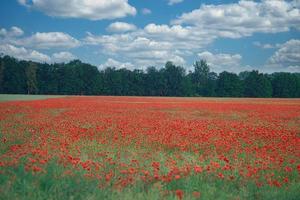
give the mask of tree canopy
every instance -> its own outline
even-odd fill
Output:
[[[212,72],[209,65],[203,60],[195,62],[193,71],[186,72],[184,68],[168,61],[163,68],[149,67],[145,70],[129,70],[124,68],[120,69],[111,67],[100,70],[96,67],[89,64],[83,63],[79,60],[75,60],[68,63],[50,64],[27,61],[20,61],[12,57],[6,56],[0,56],[0,93],[14,94],[53,94],[76,95],[91,95],[148,96],[208,96],[231,97],[284,97],[295,98],[300,97],[300,73],[285,73],[279,72],[271,74],[264,74],[257,71],[245,71],[238,74],[225,71],[219,74]]]

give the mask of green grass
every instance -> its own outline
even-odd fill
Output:
[[[137,199],[159,199],[159,191],[154,188],[146,192],[140,184],[124,189],[123,191],[119,191],[112,188],[99,188],[99,183],[94,179],[89,179],[84,176],[84,171],[74,171],[74,175],[64,175],[65,168],[56,164],[55,162],[50,162],[46,168],[47,173],[41,173],[35,174],[31,172],[26,172],[24,169],[24,165],[20,165],[16,168],[5,169],[5,173],[0,175],[0,199],[33,200],[58,200],[62,199],[67,200],[76,199],[87,199],[91,200],[96,199]]]
[[[27,95],[11,94],[0,94],[0,102],[13,101],[19,101],[34,100],[38,100],[52,98],[61,98],[66,96],[60,95]]]
[[[40,173],[36,174],[24,171],[24,165],[20,165],[15,168],[12,167],[4,169],[0,177],[0,199],[40,200],[79,199],[87,199],[91,200],[98,199],[120,199],[124,200],[128,199],[177,199],[175,192],[178,188],[184,191],[184,199],[196,199],[192,193],[196,191],[201,191],[200,199],[233,199],[274,200],[280,199],[291,200],[296,200],[300,195],[300,183],[295,183],[284,189],[279,189],[275,187],[265,186],[259,188],[253,183],[248,183],[243,186],[234,181],[229,181],[219,180],[209,176],[197,175],[188,177],[166,184],[162,182],[149,183],[146,185],[142,182],[129,186],[121,190],[117,190],[111,187],[100,188],[98,180],[85,178],[82,170],[75,170],[73,175],[64,175],[65,167],[57,165],[55,161],[51,161],[45,169],[48,173]],[[169,190],[168,194],[164,193]]]

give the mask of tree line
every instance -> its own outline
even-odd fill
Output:
[[[290,73],[278,72],[270,74],[264,74],[257,71],[245,71],[238,74],[225,71],[219,74],[211,71],[209,65],[203,60],[195,62],[193,71],[186,72],[183,67],[174,65],[172,62],[167,62],[163,68],[148,67],[145,71],[139,70],[117,69],[113,67],[109,67],[99,71],[97,67],[84,63],[79,60],[74,60],[68,63],[53,64],[41,63],[19,60],[9,56],[0,56],[0,93],[5,94],[50,94],[73,95],[107,95],[130,96],[193,96],[216,97],[282,97],[295,98],[300,97],[300,73]]]

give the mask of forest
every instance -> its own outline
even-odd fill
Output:
[[[167,62],[164,67],[158,69],[155,66],[149,67],[145,70],[141,70],[117,69],[118,66],[110,67],[100,70],[95,66],[81,62],[80,60],[74,60],[68,63],[59,63],[51,64],[20,60],[7,56],[2,55],[0,58],[0,93],[5,94],[46,94],[69,95],[103,95],[126,96],[175,96],[198,97],[261,97],[300,98],[300,73],[277,72],[270,74],[263,74],[256,70],[250,71],[243,71],[238,74],[225,71],[218,74],[211,71],[210,67],[205,60],[196,61],[194,65],[194,70],[187,72],[183,67],[174,65],[172,62]]]

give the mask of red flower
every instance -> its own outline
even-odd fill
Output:
[[[177,198],[181,200],[183,198],[184,192],[182,190],[178,189],[179,190],[175,190],[177,191],[175,192],[177,197],[179,197]]]
[[[293,169],[291,167],[287,166],[285,168],[286,173],[287,172],[292,172]]]
[[[194,172],[197,173],[201,173],[203,170],[204,169],[200,166],[194,166]]]
[[[42,169],[41,168],[37,166],[33,166],[32,169],[34,172],[40,172]]]
[[[220,179],[224,179],[224,175],[221,173],[219,173],[218,176]]]
[[[180,175],[175,175],[175,180],[177,180],[181,178]]]
[[[161,169],[160,168],[160,163],[158,162],[152,162],[152,167],[157,170]]]

